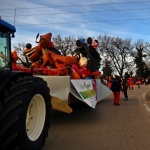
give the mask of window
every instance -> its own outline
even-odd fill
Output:
[[[4,33],[0,32],[0,70],[10,70],[10,51],[9,53],[10,47],[9,41],[10,37],[9,39],[9,34],[8,33]]]

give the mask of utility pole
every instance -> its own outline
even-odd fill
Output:
[[[15,23],[16,15],[16,8],[15,10],[14,21],[14,25],[15,27]]]

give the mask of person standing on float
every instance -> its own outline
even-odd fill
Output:
[[[87,65],[87,69],[88,69],[92,72],[98,71],[98,70],[100,66],[100,61],[101,59],[99,54],[96,49],[97,45],[98,47],[98,42],[96,39],[93,43],[93,41],[91,37],[88,37],[87,40],[88,45],[87,50],[87,56],[88,60]]]

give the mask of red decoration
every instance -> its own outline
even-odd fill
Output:
[[[18,65],[16,62],[19,58],[16,51],[12,52],[12,69],[18,71],[32,72],[34,75],[38,75],[38,74],[42,75],[57,76],[67,76],[69,75],[71,79],[80,79],[80,78],[84,79],[87,77],[93,76],[97,76],[101,75],[101,72],[99,71],[91,72],[84,66],[85,67],[80,67],[78,58],[73,56],[65,56],[59,55],[47,49],[50,48],[54,48],[54,44],[51,41],[52,34],[50,33],[49,33],[41,36],[40,35],[40,39],[38,45],[33,48],[24,50],[24,53],[29,53],[30,51],[29,59],[32,63],[32,70],[31,68],[27,68],[21,65]],[[94,43],[93,41],[93,46],[98,46],[98,44],[95,39]],[[38,62],[38,61],[41,57],[43,63]]]

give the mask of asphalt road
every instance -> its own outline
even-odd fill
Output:
[[[81,102],[76,104],[71,107],[75,110],[71,114],[67,114],[57,111],[52,111],[52,121],[51,126],[49,130],[49,135],[43,148],[43,150],[150,150],[150,104],[149,106],[150,100],[150,94],[146,94],[148,90],[150,93],[150,85],[146,86],[143,84],[139,90],[136,85],[133,90],[128,90],[129,100],[127,101],[123,101],[123,93],[121,93],[121,97],[120,106],[113,106],[113,95],[111,95],[106,98],[98,103],[95,109],[90,108],[85,104]]]

